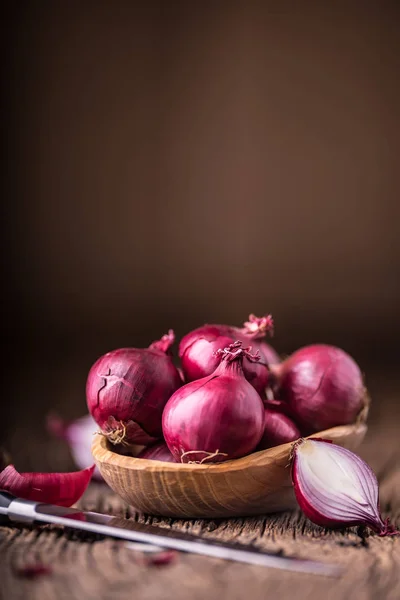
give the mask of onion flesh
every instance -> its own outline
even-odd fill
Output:
[[[292,468],[292,480],[296,497],[300,507],[306,516],[313,522],[321,526],[332,528],[346,527],[356,525],[365,525],[371,528],[381,536],[392,535],[398,533],[388,521],[383,522],[379,508],[379,492],[377,479],[369,465],[353,452],[324,440],[310,438],[294,444]]]
[[[13,465],[8,465],[0,474],[0,489],[20,498],[48,504],[53,504],[66,507],[70,507],[79,500],[85,491],[92,477],[95,465],[80,471],[65,473],[19,473]]]
[[[99,358],[90,370],[87,381],[86,390],[87,402],[90,413],[103,432],[113,444],[141,444],[146,445],[155,441],[162,436],[162,413],[167,400],[182,384],[179,373],[173,362],[169,350],[174,341],[174,334],[171,329],[162,339],[152,344],[146,349],[124,348],[110,352]]]
[[[333,346],[319,344],[302,348],[293,354],[281,364],[271,366],[271,371],[277,382],[275,392],[278,400],[286,402],[290,412],[302,430],[303,435],[354,422],[366,404],[366,394],[362,374],[357,364],[346,352]]]
[[[187,384],[178,390],[169,400],[164,410],[163,419],[163,434],[170,451],[178,462],[194,463],[219,462],[243,456],[254,450],[261,438],[264,427],[264,408],[260,396],[245,378],[242,365],[244,360],[255,360],[259,358],[251,355],[249,349],[242,349],[242,343],[239,341],[218,352],[221,362],[212,375]]]

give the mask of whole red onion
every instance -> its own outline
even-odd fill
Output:
[[[299,424],[303,433],[310,433],[323,430],[335,426],[353,423],[366,403],[366,393],[361,372],[355,361],[345,351],[333,346],[320,344],[305,347],[297,351],[282,363],[271,367],[271,371],[276,380],[276,391],[278,399],[287,402],[291,413]]]
[[[265,419],[264,432],[256,450],[260,450],[269,448],[294,441],[300,438],[301,434],[299,429],[292,419],[281,412],[268,408],[264,408]]]
[[[243,328],[239,328],[227,325],[205,325],[192,331],[181,340],[179,347],[179,355],[181,359],[183,371],[187,382],[196,380],[211,374],[219,364],[219,359],[214,352],[236,341],[240,341],[246,345],[250,345],[254,351],[259,351],[261,358],[261,363],[251,363],[245,362],[243,366],[246,378],[260,394],[264,395],[268,383],[269,373],[265,365],[280,363],[279,358],[274,349],[262,340],[267,332],[273,332],[273,321],[271,316],[267,315],[260,318],[250,315],[249,321],[245,322]]]
[[[218,351],[220,362],[215,371],[209,376],[184,385],[170,398],[165,407],[163,415],[163,432],[166,443],[177,461],[198,463],[211,462],[219,462],[243,456],[254,450],[260,440],[264,427],[264,410],[262,401],[259,395],[246,379],[243,370],[243,361],[258,360],[258,356],[251,355],[248,349],[242,349],[242,343],[238,341],[226,348]]]
[[[171,453],[167,445],[163,441],[144,448],[137,456],[137,458],[141,458],[149,460],[156,460],[166,462],[176,462],[175,458]]]
[[[153,343],[146,349],[124,348],[110,352],[99,358],[89,371],[86,388],[87,403],[89,411],[103,432],[113,444],[149,444],[162,436],[162,412],[167,401],[174,392],[182,385],[182,381],[169,353],[170,348],[174,341],[174,334],[172,330],[160,340]]]

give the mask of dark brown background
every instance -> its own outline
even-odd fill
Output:
[[[207,2],[85,2],[18,2],[8,10],[4,53],[5,67],[6,217],[3,221],[6,252],[3,334],[7,350],[6,393],[2,401],[6,407],[8,432],[37,424],[39,440],[44,413],[52,406],[71,417],[84,413],[84,383],[89,366],[101,353],[122,345],[145,345],[172,326],[178,335],[206,321],[240,324],[249,312],[272,312],[276,322],[275,346],[282,354],[316,340],[340,345],[355,356],[368,376],[370,365],[395,365],[399,358],[400,245],[399,234],[399,16],[396,2],[329,3]]]

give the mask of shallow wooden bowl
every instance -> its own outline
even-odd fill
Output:
[[[113,451],[104,436],[96,435],[93,443],[92,452],[96,463],[103,477],[110,487],[130,505],[142,512],[157,515],[184,518],[210,518],[257,515],[285,510],[296,506],[291,484],[289,463],[292,444],[286,444],[254,453],[243,458],[213,465],[207,464],[200,465],[171,463],[142,459],[121,455]],[[317,433],[312,436],[324,438],[349,449],[354,449],[362,442],[368,427],[362,423],[353,425],[341,426]]]

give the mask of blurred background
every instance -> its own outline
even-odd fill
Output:
[[[51,407],[69,418],[85,413],[84,385],[89,368],[100,354],[120,346],[145,346],[172,327],[178,336],[205,322],[242,323],[250,313],[272,313],[276,323],[275,348],[284,355],[307,343],[323,341],[344,347],[361,365],[376,399],[374,411],[379,414],[382,371],[394,373],[400,357],[399,114],[399,7],[397,2],[330,3],[326,2],[112,2],[18,2],[9,7],[2,44],[4,67],[5,214],[2,239],[5,245],[3,334],[7,368],[2,438],[14,450],[33,428],[45,448],[44,416]],[[390,378],[396,391],[400,381]],[[43,454],[36,452],[36,468]],[[392,405],[399,407],[395,391]]]

